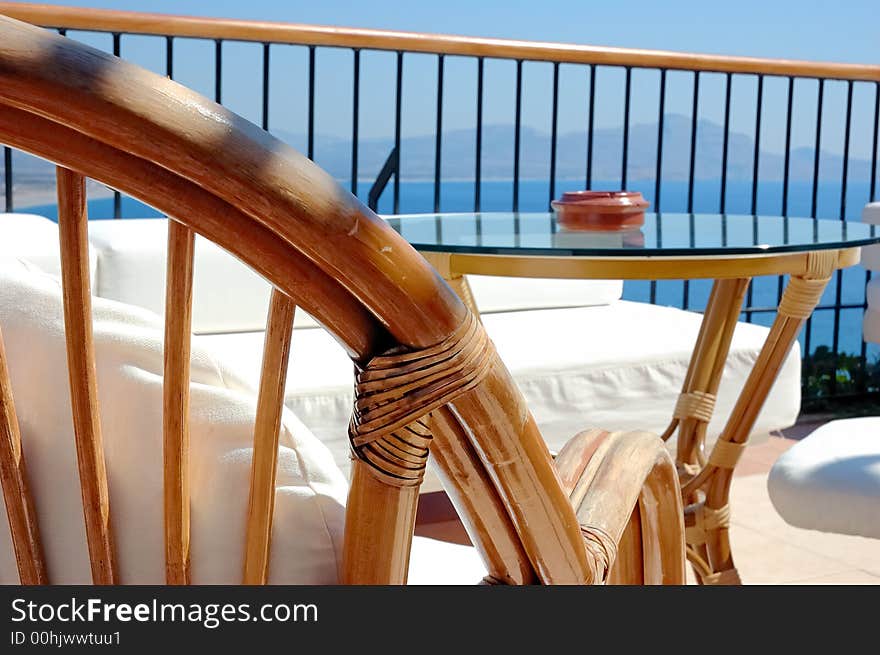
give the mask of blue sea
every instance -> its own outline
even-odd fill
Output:
[[[694,281],[686,286],[681,281],[661,281],[656,284],[656,303],[700,311],[705,305],[711,286],[711,281]],[[427,213],[433,211],[434,182],[401,180],[399,213]],[[861,307],[840,310],[838,350],[857,355],[862,349],[862,311]],[[446,181],[441,184],[440,207],[443,212],[472,211],[474,206],[474,181]],[[513,180],[488,180],[481,183],[481,210],[486,211],[511,211],[513,199]],[[820,345],[833,346],[835,311],[819,309],[800,338],[802,349],[808,337],[810,352]],[[550,197],[549,180],[521,180],[519,187],[519,207],[521,211],[547,211]],[[720,180],[698,180],[694,186],[693,209],[694,213],[718,213],[720,209]],[[841,184],[819,183],[817,190],[816,215],[820,218],[839,219],[841,214]],[[859,305],[864,302],[866,275],[861,266],[842,271],[841,303]],[[772,216],[782,215],[782,182],[763,181],[758,184],[757,214]],[[726,212],[730,214],[750,214],[752,198],[751,182],[729,181],[726,190]],[[686,212],[688,205],[688,186],[686,182],[663,182],[660,197],[660,209],[665,212]],[[812,183],[794,182],[789,185],[788,216],[810,216],[812,206]],[[775,278],[757,278],[752,285],[749,305],[753,307],[774,307],[778,300],[779,281]],[[869,186],[867,182],[851,180],[848,185],[845,212],[847,220],[859,220],[862,208],[869,199]],[[161,216],[155,210],[131,198],[122,197],[123,218],[139,218]],[[648,302],[650,296],[650,282],[627,281],[624,290],[624,299]],[[89,213],[92,220],[113,218],[113,198],[103,198],[89,201]],[[630,181],[627,189],[642,192],[656,211],[654,181]],[[380,200],[379,213],[390,214],[393,209],[393,185],[389,184]],[[556,197],[564,191],[584,188],[584,180],[558,180],[555,191]],[[56,205],[15,208],[57,219]],[[742,319],[766,325],[772,321],[773,313],[755,313]],[[835,285],[828,286],[820,305],[835,305]],[[619,188],[619,182],[594,181],[593,188]],[[371,182],[364,181],[359,184],[359,196],[365,199]],[[870,344],[867,351],[870,361],[877,359],[880,349]]]

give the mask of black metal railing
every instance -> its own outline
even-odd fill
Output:
[[[825,77],[725,70],[691,70],[690,121],[687,170],[686,212],[694,213],[698,131],[702,77],[723,74],[723,134],[718,212],[727,213],[729,205],[730,130],[736,112],[754,122],[750,208],[752,214],[759,210],[758,190],[762,182],[761,159],[762,115],[768,110],[765,77],[787,80],[784,108],[785,128],[780,217],[789,215],[796,80],[817,82],[816,118],[809,216],[817,216],[823,124],[827,119],[825,112]],[[512,181],[511,210],[520,210],[523,109],[523,62],[546,62],[552,77],[550,105],[550,155],[547,173],[549,200],[555,197],[558,185],[560,94],[560,63],[586,70],[586,131],[584,184],[590,189],[594,181],[595,161],[594,135],[596,131],[597,71],[604,69],[623,69],[622,142],[620,156],[620,186],[629,184],[634,69],[658,72],[656,157],[653,185],[653,208],[663,211],[664,137],[670,99],[667,87],[670,71],[683,71],[681,66],[644,66],[518,58],[498,55],[515,63]],[[826,381],[805,380],[805,389],[810,395],[841,396],[876,391],[877,368],[862,340],[853,379],[842,385],[838,369],[842,311],[866,309],[863,292],[860,302],[844,302],[843,276],[839,271],[815,314],[832,313],[830,348],[831,360],[819,374],[810,359],[815,353],[813,319],[807,323],[802,341],[810,374],[827,377]],[[401,202],[401,132],[404,94],[403,75],[406,56],[413,51],[393,49],[394,59],[393,145],[368,193],[368,204],[376,209],[387,184],[392,181],[392,213],[400,213]],[[876,200],[880,82],[862,78],[841,80],[846,84],[846,102],[842,117],[844,134],[839,217],[846,217],[850,150],[855,86],[873,86],[873,127],[868,200]],[[483,190],[485,63],[495,55],[455,53],[475,61],[476,71],[473,210],[478,212],[485,206]],[[434,143],[433,203],[424,209],[442,211],[444,108],[444,88],[448,83],[447,54],[436,51],[436,117]],[[352,101],[350,191],[359,194],[359,177],[364,171],[359,166],[361,83],[361,55],[366,50],[390,50],[360,46],[343,48],[352,53]],[[302,43],[307,55],[307,156],[315,157],[316,108],[316,50],[338,49],[343,46]],[[262,47],[262,71],[261,126],[270,130],[270,59],[275,41],[257,41]],[[6,212],[16,209],[12,150],[3,148],[3,173]],[[756,79],[755,104],[737,107],[732,100],[732,85],[737,78]],[[237,39],[215,38],[214,43],[214,96],[217,102],[223,102],[223,44]],[[754,286],[750,286],[742,317],[748,322],[776,310],[772,303],[755,303]],[[174,77],[174,43],[180,36],[153,34],[165,39],[165,73]],[[681,280],[680,308],[689,309],[695,304],[690,282]],[[111,33],[111,52],[124,58],[124,31]],[[113,216],[123,216],[122,196],[113,192]],[[658,303],[658,282],[650,282],[646,300]],[[861,320],[861,312],[845,316],[849,324]],[[783,291],[783,278],[775,284],[777,302]],[[61,28],[59,32],[75,39],[77,33]],[[833,294],[833,302],[827,302],[828,293]]]

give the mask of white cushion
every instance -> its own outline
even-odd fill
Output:
[[[833,421],[818,428],[783,454],[772,468],[768,478],[768,490],[775,508],[788,524],[802,528],[860,536],[880,538],[880,417],[867,417]]]
[[[162,315],[164,310],[167,240],[167,219],[94,220],[90,224],[89,239],[98,252],[98,276],[94,291],[96,295],[140,306]],[[219,333],[261,330],[265,327],[270,287],[263,278],[213,243],[197,238],[194,269],[193,328],[194,333]],[[621,281],[515,279],[484,276],[470,276],[471,283],[479,308],[484,312],[606,304],[620,298],[623,286]],[[317,326],[312,318],[301,311],[296,314],[295,325],[299,327]]]
[[[880,343],[880,278],[874,277],[868,283],[866,287],[866,300],[868,306],[864,314],[863,321],[863,339],[868,342]]]
[[[413,540],[408,577],[408,584],[417,585],[477,585],[487,575],[488,571],[475,548],[417,536]]]
[[[867,270],[880,270],[880,245],[867,246],[862,248],[861,259],[861,263]],[[862,212],[862,221],[871,224],[880,225],[880,202],[873,202],[865,205]]]
[[[59,237],[58,227],[56,223],[42,216],[30,214],[0,213],[0,257],[11,257],[25,261],[48,274],[60,277],[61,271]],[[93,287],[94,283],[97,258],[94,249],[90,249],[90,279]]]
[[[870,307],[865,311],[863,319],[863,339],[867,342],[880,343],[880,305],[875,305],[874,307]]]
[[[867,223],[880,225],[880,202],[872,202],[866,204],[862,212],[862,218],[863,222]]]
[[[610,305],[488,314],[483,319],[503,361],[512,372],[551,449],[558,449],[580,430],[593,425],[613,429],[646,429],[661,433],[667,425],[681,387],[700,324],[701,315],[683,310],[620,300]],[[338,464],[346,470],[349,452],[346,430],[352,407],[353,366],[339,345],[321,328],[294,331],[285,402],[331,450]],[[710,439],[718,435],[769,331],[765,327],[741,323],[736,330],[719,394],[716,413],[708,431]],[[793,425],[800,407],[800,356],[797,344],[785,364],[754,429],[757,434]],[[208,345],[255,386],[259,379],[263,333],[202,335],[197,339]]]
[[[866,300],[869,308],[880,312],[880,278],[873,278],[868,283],[866,287]]]
[[[56,279],[24,269],[24,265],[11,259],[0,261],[0,320],[31,483],[51,582],[65,584],[89,584],[90,578],[72,426],[60,287]],[[102,431],[109,479],[112,523],[117,542],[120,578],[124,583],[155,584],[164,582],[162,451],[162,324],[156,315],[137,308],[97,298],[93,302],[95,348]],[[195,342],[193,346],[191,399],[192,577],[196,584],[240,582],[252,450],[255,397],[251,389]],[[281,431],[270,578],[271,583],[336,583],[342,542],[346,483],[325,447],[289,412],[285,412]],[[0,583],[15,584],[18,580],[8,529],[0,529]],[[0,507],[0,525],[7,525],[5,507]]]
[[[470,275],[468,279],[477,305],[481,314],[532,309],[542,309],[561,308],[609,304],[620,299],[623,291],[623,282],[619,280],[535,279]]]
[[[89,237],[98,254],[97,282],[94,291],[95,295],[127,303],[148,309],[160,316],[164,314],[167,249],[167,219],[92,220],[89,226]],[[193,332],[229,332],[265,329],[271,286],[262,277],[212,242],[197,236],[194,259],[193,306]],[[315,324],[299,311],[298,325]]]

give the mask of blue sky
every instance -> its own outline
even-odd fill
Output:
[[[868,63],[880,61],[877,32],[880,15],[876,0],[848,0],[832,4],[810,0],[739,0],[735,2],[664,2],[641,0],[598,2],[459,0],[394,2],[390,0],[301,2],[218,0],[210,2],[155,0],[150,2],[86,0],[58,4],[186,14],[408,30],[740,55]],[[303,133],[306,123],[306,55],[302,47],[272,47],[270,128]],[[317,61],[316,131],[347,137],[351,127],[351,52],[320,48]],[[393,129],[393,54],[365,53],[362,57],[361,136],[389,136]],[[259,121],[261,53],[258,45],[229,43],[224,46],[224,104],[252,120]],[[404,134],[432,134],[435,119],[436,59],[426,55],[407,55],[404,74]],[[447,58],[443,127],[450,129],[474,127],[476,66],[471,59]],[[175,78],[209,95],[213,94],[213,44],[182,39],[176,46]],[[513,123],[514,63],[487,61],[485,123]],[[587,77],[584,67],[561,67],[560,132],[580,131],[585,125]],[[525,64],[523,123],[549,132],[550,65]],[[767,150],[782,151],[786,81],[766,78],[762,144]],[[598,76],[596,124],[602,126],[621,124],[623,92],[623,71],[607,69]],[[816,113],[816,82],[799,80],[795,89],[794,146],[812,146]],[[858,157],[869,157],[874,87],[857,83],[854,97],[852,154]],[[823,149],[841,152],[846,85],[829,81],[826,86]],[[656,121],[658,75],[654,70],[633,73],[632,122]],[[734,78],[731,129],[749,134],[754,130],[755,80],[746,76]],[[145,37],[124,37],[123,56],[163,73],[164,43]],[[699,117],[722,123],[724,76],[702,75]],[[667,111],[690,115],[692,74],[670,73],[667,90]],[[109,36],[76,35],[94,45],[109,49]]]

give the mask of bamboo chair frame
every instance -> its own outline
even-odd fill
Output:
[[[169,216],[165,342],[164,465],[166,582],[189,583],[188,395],[194,234],[215,241],[273,284],[257,409],[243,579],[248,584],[266,582],[279,426],[295,306],[307,311],[345,347],[357,372],[357,396],[351,426],[353,472],[347,508],[343,569],[344,583],[405,583],[420,483],[429,449],[435,458],[446,487],[489,570],[488,583],[684,582],[684,532],[676,471],[660,440],[650,435],[589,432],[572,440],[555,465],[522,398],[479,322],[433,268],[395,232],[300,154],[229,111],[170,80],[44,30],[0,16],[0,142],[57,163],[65,322],[79,472],[93,583],[119,584],[100,428],[90,314],[85,177],[93,178],[155,207]],[[0,476],[22,584],[51,582],[40,548],[39,525],[27,483],[26,464],[0,337]]]

